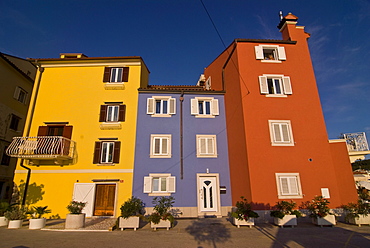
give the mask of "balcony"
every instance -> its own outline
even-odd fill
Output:
[[[60,136],[40,136],[36,137],[14,137],[12,142],[9,146],[6,151],[7,155],[13,157],[22,158],[31,161],[28,163],[38,165],[40,160],[54,160],[54,164],[63,164],[62,160],[70,160],[74,158],[75,148],[75,142],[67,138]]]
[[[345,138],[347,146],[347,147],[349,154],[351,162],[351,163],[359,159],[364,160],[366,155],[370,154],[369,146],[367,141],[365,132],[358,132],[356,133],[350,133],[342,134],[344,140]]]

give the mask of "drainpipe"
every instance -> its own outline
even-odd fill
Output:
[[[183,108],[184,94],[182,90],[180,97],[180,132],[180,178],[182,181],[183,177]]]
[[[31,99],[27,116],[28,116],[27,123],[26,121],[24,130],[23,137],[28,137],[29,135],[32,121],[36,103],[37,95],[38,95],[39,87],[41,80],[42,73],[44,72],[44,68],[42,68],[40,64],[38,64],[36,59],[35,63],[39,71],[35,80],[35,83],[33,92],[32,96],[33,96]],[[27,179],[26,179],[22,202],[21,207],[25,206],[27,193],[28,192],[28,188],[30,181],[31,173],[31,169],[23,164],[24,163],[24,159],[22,159],[20,163],[20,166],[28,171],[27,174]]]

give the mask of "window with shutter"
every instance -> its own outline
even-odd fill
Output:
[[[286,57],[285,48],[280,46],[274,45],[258,45],[260,46],[255,46],[255,55],[257,60],[261,60],[263,62],[268,62],[281,63],[282,60],[286,60]]]
[[[152,115],[152,117],[170,117],[176,113],[176,99],[168,96],[154,96],[152,97],[147,99],[147,114]]]
[[[18,101],[24,104],[26,104],[27,96],[28,95],[27,91],[26,91],[22,88],[17,86],[14,93],[13,97]]]
[[[269,127],[270,131],[271,143],[274,146],[294,146],[294,143],[292,133],[291,124],[289,120],[269,120]]]
[[[144,188],[143,192],[149,194],[149,196],[168,196],[172,194],[170,193],[175,193],[176,189],[176,178],[170,174],[161,174],[157,173],[155,174],[149,174],[149,176],[145,176],[144,179]]]
[[[211,97],[196,97],[192,99],[191,100],[191,114],[201,118],[209,118],[209,117],[213,118],[218,115],[219,115],[219,106],[218,99],[215,99]]]
[[[303,196],[302,194],[301,187],[299,173],[276,173],[275,176],[276,176],[276,180],[278,191],[278,195],[279,199],[300,198],[304,197]]]
[[[260,92],[260,93],[270,97],[288,97],[286,96],[292,94],[292,89],[290,79],[290,77],[282,75],[276,75],[264,74],[261,76],[259,76]]]
[[[157,134],[152,134],[151,136],[150,153],[150,157],[153,158],[170,158],[171,156],[171,135]]]
[[[101,105],[100,112],[99,122],[124,122],[125,120],[126,105],[120,105]]]
[[[103,78],[103,82],[114,83],[119,83],[128,82],[129,74],[129,67],[105,67]]]
[[[119,163],[120,153],[120,142],[118,141],[97,141],[99,142],[95,142],[93,161],[94,164],[108,164]]]
[[[196,137],[197,145],[196,143],[197,149],[197,157],[205,157],[212,158],[217,157],[217,150],[216,139],[216,135],[196,135]]]

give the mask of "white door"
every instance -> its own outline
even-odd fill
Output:
[[[74,187],[73,198],[74,201],[78,201],[87,202],[86,206],[85,207],[82,212],[86,213],[86,217],[91,217],[93,214],[93,209],[95,193],[95,184],[93,183],[75,183]]]
[[[198,200],[199,208],[201,212],[213,211],[217,211],[218,209],[218,194],[216,177],[199,177],[198,188],[198,195],[199,199]]]

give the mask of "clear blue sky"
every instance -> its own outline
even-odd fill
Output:
[[[142,56],[151,72],[150,84],[192,85],[196,83],[201,73],[225,48],[206,13],[200,0],[84,0],[31,0],[0,0],[0,52],[24,58],[55,58],[62,52],[81,52],[91,57],[108,56]],[[286,0],[227,0],[202,0],[227,47],[235,38],[266,39],[282,39],[276,27],[279,21],[279,10],[285,15],[290,12],[299,17],[298,24],[304,26],[311,35],[309,42],[329,137],[336,138],[342,133],[365,131],[370,140],[370,0],[312,0],[308,1]]]

